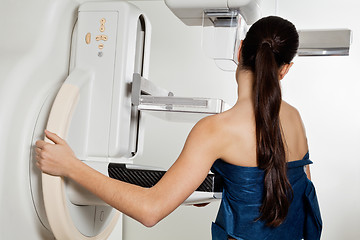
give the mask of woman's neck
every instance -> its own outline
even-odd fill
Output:
[[[236,74],[236,78],[238,86],[238,101],[251,99],[252,98],[253,84],[254,79],[254,75],[251,71],[247,70],[238,70]]]

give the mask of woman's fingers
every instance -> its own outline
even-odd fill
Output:
[[[40,155],[41,151],[41,149],[37,147],[35,149],[36,155]]]
[[[35,149],[36,157],[36,164],[39,169],[48,174],[56,176],[67,176],[72,167],[74,163],[77,159],[73,152],[67,143],[60,137],[54,133],[45,130],[46,137],[54,143],[46,142],[42,140],[37,141]]]
[[[56,144],[63,144],[66,142],[63,139],[56,134],[51,132],[47,130],[45,130],[46,137],[50,140]]]
[[[49,143],[46,143],[46,142],[42,140],[38,140],[36,143],[36,147],[42,149],[43,149],[43,147],[47,144]]]
[[[39,161],[37,161],[36,164],[36,165],[41,171],[41,167]]]

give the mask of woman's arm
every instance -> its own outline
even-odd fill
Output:
[[[156,185],[151,188],[144,188],[116,180],[105,176],[78,160],[66,142],[55,134],[46,131],[46,136],[56,144],[47,143],[39,140],[36,144],[37,160],[38,167],[43,171],[49,174],[69,177],[115,208],[145,225],[149,227],[154,225],[173,211],[192,193],[193,193],[206,177],[214,161],[221,156],[219,154],[221,148],[216,126],[210,118],[206,118],[197,123],[190,133],[187,139],[181,154],[173,165]]]
[[[308,179],[311,180],[310,167],[309,165],[306,165],[305,169],[305,173],[306,173]]]

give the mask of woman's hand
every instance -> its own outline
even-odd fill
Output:
[[[72,150],[68,145],[65,140],[64,140],[54,133],[48,132],[50,131],[45,130],[46,137],[55,144],[49,143],[39,139],[36,143],[36,149],[35,147],[36,154],[37,166],[44,172],[51,175],[60,176],[64,176],[68,177],[71,169],[74,169],[76,164],[80,162],[76,157]]]

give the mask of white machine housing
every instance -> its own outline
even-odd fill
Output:
[[[131,157],[136,155],[138,149],[140,119],[131,102],[131,85],[134,72],[142,75],[147,74],[148,59],[145,44],[149,45],[150,37],[150,25],[140,10],[126,1],[100,3],[92,2],[81,5],[78,11],[78,23],[73,44],[74,50],[72,58],[74,66],[57,95],[52,107],[46,128],[51,131],[68,140],[78,157],[83,160],[94,160],[106,164],[115,159],[129,162]],[[54,235],[58,239],[103,239],[107,238],[116,224],[119,214],[108,205],[74,204],[68,194],[67,188],[63,178],[42,173],[42,188],[36,189],[32,188],[34,195],[42,190],[46,214],[46,218],[42,215],[41,206],[34,200],[38,214],[42,222]]]
[[[205,11],[212,10],[220,11],[227,10],[237,10],[243,17],[248,25],[252,24],[261,17],[261,11],[260,6],[261,0],[195,0],[165,0],[165,3],[176,16],[187,25],[192,26],[202,26],[203,22],[203,15]]]
[[[238,51],[240,43],[244,38],[248,29],[248,25],[252,24],[261,17],[260,4],[262,0],[201,0],[197,1],[185,0],[165,0],[165,2],[172,12],[182,21],[187,25],[192,26],[203,26],[202,43],[202,47],[206,55],[214,60],[217,66],[224,71],[235,71],[238,63]]]
[[[145,16],[138,9],[136,14],[134,8],[127,7],[132,5],[122,2],[113,3],[87,3],[82,5],[79,10],[78,32],[77,36],[74,69],[83,69],[93,76],[92,80],[81,83],[82,99],[79,103],[78,110],[75,114],[69,134],[70,143],[78,157],[83,160],[116,161],[128,159],[134,156],[141,149],[142,139],[140,129],[143,125],[138,123],[139,118],[131,102],[131,86],[134,72],[148,79],[148,72],[151,25]],[[86,44],[86,37],[90,36],[90,41]]]

